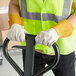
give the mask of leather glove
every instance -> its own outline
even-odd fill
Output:
[[[25,34],[27,33],[24,28],[25,27],[18,24],[13,24],[10,30],[9,30],[7,35],[8,39],[15,41],[17,41],[21,42],[25,41]]]
[[[71,35],[74,29],[72,25],[68,20],[65,19],[63,20],[57,24],[52,28],[46,31],[42,31],[38,34],[40,35],[37,35],[35,39],[36,43],[36,45],[41,44],[51,47],[52,44],[54,43],[60,38],[69,37],[67,36]]]
[[[27,33],[25,29],[24,30],[24,25],[23,18],[18,15],[19,14],[14,13],[10,13],[9,16],[9,26],[10,30],[8,32],[7,37],[11,40],[18,41],[22,42],[25,41],[25,34]]]

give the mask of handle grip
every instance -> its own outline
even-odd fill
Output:
[[[58,46],[57,47],[56,43],[55,43],[52,45],[55,51],[55,58],[52,64],[51,62],[50,65],[40,70],[40,71],[33,75],[34,76],[39,76],[43,74],[51,69],[52,69],[57,66],[58,63],[60,58],[60,54]]]
[[[9,41],[11,41],[7,38],[6,38],[3,44],[3,53],[8,62],[9,62],[18,73],[20,76],[23,76],[24,73],[23,72],[20,68],[11,57],[8,52],[8,49],[7,49]]]
[[[25,75],[24,74],[25,70],[24,73],[20,68],[11,57],[8,52],[8,51],[7,47],[10,40],[7,38],[6,38],[3,44],[3,52],[5,57],[8,61],[18,73],[20,76],[27,76]],[[37,73],[33,75],[29,75],[32,76],[38,76],[46,72],[51,69],[52,69],[58,64],[60,57],[60,55],[58,47],[55,42],[53,45],[52,45],[55,51],[55,57],[54,62],[50,64],[50,65],[45,68],[44,68]],[[28,51],[30,44],[32,48],[35,43],[35,38],[36,36],[35,35],[31,35],[27,34],[26,37],[26,42],[27,46],[25,47],[24,45],[24,47],[22,45],[21,49],[23,47],[23,49],[26,49],[27,52],[27,49]],[[30,43],[32,44],[29,43],[32,39],[33,43],[34,44]],[[30,39],[31,39],[31,40],[30,41]],[[33,53],[32,52],[32,54],[33,54]],[[27,72],[26,71],[26,73],[27,73]]]

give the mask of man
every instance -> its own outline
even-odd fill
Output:
[[[74,53],[76,45],[76,30],[75,32],[76,26],[76,0],[12,0],[10,1],[9,10],[9,24],[11,28],[8,33],[7,37],[11,40],[13,40],[20,41],[22,45],[26,45],[24,41],[25,41],[25,34],[28,33],[33,35],[37,35],[35,39],[36,43],[35,50],[39,51],[35,53],[35,67],[34,65],[35,73],[44,67],[45,67],[45,64],[48,64],[49,66],[50,62],[54,59],[54,56],[50,56],[52,55],[50,54],[54,53],[52,46],[52,44],[56,42],[59,48],[61,56],[60,55],[60,60],[58,65],[53,69],[51,70],[54,72],[55,76],[75,76],[75,55]],[[45,53],[45,54],[49,54],[51,55],[46,55],[40,53]],[[42,74],[41,76],[43,76]]]

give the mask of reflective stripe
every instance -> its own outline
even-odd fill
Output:
[[[72,0],[64,0],[64,4],[63,11],[63,16],[65,16],[69,15],[70,11],[71,3],[72,5]],[[67,8],[67,9],[66,10],[66,8]]]
[[[25,13],[22,17],[26,19],[32,19],[37,20],[41,20],[41,14],[39,13]]]
[[[49,20],[57,22],[57,23],[64,19],[67,19],[69,15],[70,11],[70,7],[72,3],[72,0],[66,0],[68,1],[64,0],[63,15],[61,16],[57,16],[53,14],[48,14],[46,13],[42,14],[43,21],[45,21]],[[67,5],[68,5],[68,6],[67,7]],[[67,8],[67,9],[66,10],[66,8]],[[66,13],[65,14],[65,12],[66,12]]]
[[[31,13],[27,12],[27,9],[26,0],[21,0],[21,16],[26,19],[30,19],[41,20],[41,13]]]
[[[42,16],[42,20],[45,21],[49,20],[57,22],[57,23],[66,18],[68,18],[70,10],[70,7],[72,3],[72,0],[66,0],[68,1],[64,0],[63,14],[62,16],[57,16],[53,14],[43,13]],[[26,0],[21,0],[21,16],[26,19],[32,19],[37,20],[41,20],[41,13],[31,13],[27,12],[27,7]],[[67,7],[67,5],[68,5],[68,6]],[[66,10],[66,8],[67,8],[67,9]],[[66,13],[65,14],[65,12],[66,12]]]
[[[23,18],[27,17],[27,6],[26,8],[27,4],[26,6],[26,0],[21,0],[21,15]]]
[[[66,16],[57,16],[53,14],[44,14],[42,15],[43,21],[49,21],[47,20],[55,21],[57,23],[66,18],[68,17]]]

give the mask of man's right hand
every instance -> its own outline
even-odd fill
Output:
[[[10,30],[9,30],[7,35],[8,39],[15,41],[17,41],[21,42],[25,41],[25,34],[27,34],[27,33],[24,28],[25,27],[18,24],[13,24]]]

